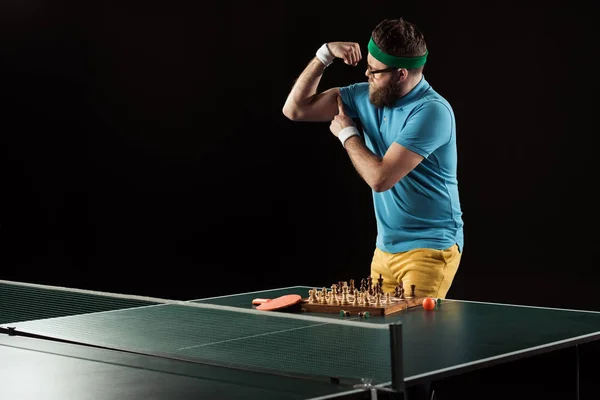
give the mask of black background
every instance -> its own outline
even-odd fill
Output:
[[[324,123],[298,123],[287,120],[280,111],[293,82],[324,41],[359,41],[364,55],[371,30],[382,19],[403,16],[424,30],[430,51],[424,77],[452,103],[457,119],[461,200],[465,223],[465,252],[449,298],[600,310],[597,288],[596,110],[595,103],[597,37],[592,3],[484,3],[371,1],[367,2],[160,2],[52,2],[4,0],[0,16],[1,151],[0,278],[177,299],[188,299],[293,285],[324,286],[336,281],[367,276],[376,234],[370,190],[353,169],[345,152]],[[364,80],[364,63],[356,69],[337,62],[326,70],[321,89]]]

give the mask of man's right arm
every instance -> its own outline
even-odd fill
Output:
[[[291,120],[296,121],[327,122],[331,121],[337,114],[338,110],[337,98],[339,95],[339,88],[332,88],[317,94],[318,86],[326,66],[316,55],[309,63],[300,75],[293,86],[286,100],[283,110],[283,114]],[[326,48],[328,57],[338,58],[342,58],[346,64],[355,66],[361,58],[359,45],[357,43],[343,42],[334,42],[328,44]]]

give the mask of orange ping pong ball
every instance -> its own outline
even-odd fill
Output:
[[[435,308],[436,304],[436,303],[435,299],[428,297],[424,299],[422,305],[423,303],[423,308],[427,310],[431,310]]]

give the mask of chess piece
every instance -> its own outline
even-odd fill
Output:
[[[398,299],[404,300],[405,298],[404,288],[402,280],[401,279],[398,283],[398,284],[395,289],[395,297],[400,298]]]
[[[415,288],[416,286],[413,284],[409,286],[411,287],[410,297],[414,298],[416,297]]]
[[[349,305],[350,303],[348,296],[349,292],[349,290],[348,286],[344,286],[342,292],[341,306],[342,305]]]
[[[392,303],[391,298],[391,293],[387,292],[386,294],[385,292],[385,304],[389,304],[388,305]]]
[[[315,288],[311,289],[313,290],[309,290],[309,303],[318,303],[319,301],[319,299],[317,297],[317,289]]]
[[[337,285],[333,284],[331,287],[330,299],[329,304],[336,305],[340,304],[339,303],[338,297],[337,294],[338,294]]]

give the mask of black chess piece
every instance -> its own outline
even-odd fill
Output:
[[[401,299],[405,299],[404,292],[404,288],[402,280],[400,280],[397,285],[396,287],[396,291],[395,295],[396,297]]]

